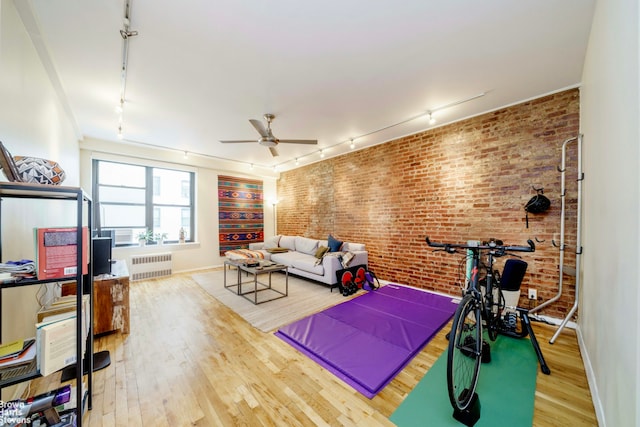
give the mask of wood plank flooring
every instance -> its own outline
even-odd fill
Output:
[[[393,426],[388,418],[446,348],[446,326],[399,375],[373,399],[367,399],[270,333],[262,333],[204,292],[186,273],[171,277],[130,283],[131,329],[129,336],[116,332],[96,339],[96,350],[110,350],[112,365],[94,374],[93,409],[85,415],[84,422],[91,427],[124,426],[365,426]],[[554,345],[547,344],[556,328],[534,322],[534,327],[552,375],[538,374],[533,426],[592,426],[597,424],[583,365],[574,331],[565,329]],[[59,373],[33,383],[31,393],[37,393],[59,386]],[[355,355],[359,357],[375,357],[375,355]]]

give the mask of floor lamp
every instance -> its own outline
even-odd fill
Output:
[[[273,218],[274,232],[274,236],[277,235],[277,208],[278,200],[276,200],[272,202],[273,208]]]

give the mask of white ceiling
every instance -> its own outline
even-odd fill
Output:
[[[131,0],[130,29],[139,33],[130,39],[122,130],[125,144],[143,143],[286,170],[295,167],[294,158],[299,158],[300,165],[319,160],[318,149],[324,148],[328,157],[349,151],[348,139],[355,138],[356,147],[376,144],[432,127],[425,117],[400,123],[433,109],[440,125],[562,89],[579,85],[595,0],[406,0],[399,2],[376,0],[275,1],[253,0]],[[28,0],[35,24],[31,37],[44,48],[82,136],[117,142],[118,118],[116,111],[122,87],[123,37],[124,0]],[[221,144],[219,140],[259,138],[248,119],[261,119],[264,113],[274,113],[273,134],[282,139],[318,139],[318,146],[279,144],[279,157],[272,157],[268,149],[257,144]],[[449,108],[442,107],[475,98]]]

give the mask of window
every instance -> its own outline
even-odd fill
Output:
[[[180,229],[184,229],[186,241],[193,241],[194,219],[194,173],[184,171],[99,160],[93,160],[93,199],[99,215],[96,215],[96,226],[101,230],[115,230],[116,245],[138,244],[138,234],[150,229],[153,236],[165,235],[165,241],[178,241]]]

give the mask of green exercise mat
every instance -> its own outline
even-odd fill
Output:
[[[529,339],[518,339],[499,336],[495,342],[491,342],[491,362],[482,364],[476,392],[481,403],[481,416],[475,426],[532,426],[535,390],[538,367],[537,357]],[[390,420],[400,427],[463,426],[452,417],[453,410],[448,398],[446,374],[447,356],[446,350],[391,416]]]

